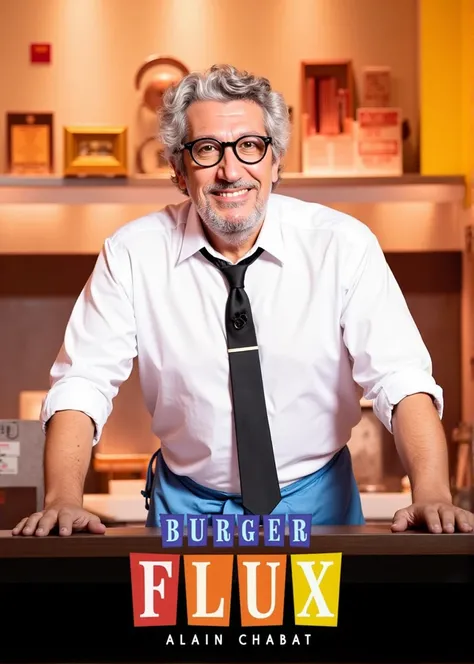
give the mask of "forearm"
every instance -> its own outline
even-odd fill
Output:
[[[44,463],[45,481],[45,505],[47,506],[56,501],[71,503],[80,506],[82,505],[85,479],[90,463],[94,431],[94,426],[92,420],[82,412],[69,410],[57,412],[49,421],[46,434]]]
[[[392,425],[396,447],[410,480],[414,502],[423,502],[431,500],[451,500],[449,477],[448,453],[445,433],[438,414],[430,396],[426,394],[415,394],[405,398],[395,407],[392,419]]]

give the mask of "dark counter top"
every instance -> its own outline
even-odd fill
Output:
[[[109,528],[104,536],[78,534],[67,537],[13,537],[9,531],[0,531],[0,594],[5,611],[0,610],[2,630],[7,636],[16,632],[28,635],[23,640],[5,639],[0,655],[0,661],[12,664],[75,664],[80,661],[101,664],[169,664],[198,664],[260,664],[263,660],[284,663],[393,664],[473,662],[474,648],[469,641],[472,619],[471,603],[474,591],[474,534],[432,534],[425,532],[392,533],[389,524],[358,527],[313,527],[310,548],[275,547],[240,547],[218,548],[185,546],[178,549],[162,546],[160,530],[141,527]],[[225,628],[188,625],[184,555],[180,561],[176,622],[169,626],[135,627],[133,621],[130,553],[204,554],[211,551],[215,554],[342,553],[342,559],[337,627],[327,628],[296,625],[290,560],[285,581],[283,622],[276,626],[246,627],[240,623],[240,583],[234,558],[229,623]],[[221,644],[213,641],[215,634],[223,635]],[[265,640],[273,634],[273,647]],[[300,645],[292,643],[299,634]],[[252,643],[255,634],[262,640]],[[287,640],[281,646],[280,635]]]
[[[288,540],[284,547],[264,547],[262,538],[259,547],[239,547],[236,539],[233,547],[215,549],[212,545],[211,534],[209,538],[209,545],[205,547],[188,547],[185,537],[183,547],[175,548],[162,546],[160,529],[140,527],[108,528],[105,535],[77,534],[67,537],[52,535],[47,537],[29,536],[12,536],[10,531],[0,531],[0,558],[75,558],[79,557],[100,558],[115,558],[128,557],[130,552],[139,551],[145,553],[170,552],[193,553],[228,552],[241,553],[300,552],[340,552],[345,556],[467,556],[474,555],[474,534],[437,534],[409,531],[402,533],[392,533],[389,525],[369,525],[350,527],[312,527],[310,547],[289,547]]]

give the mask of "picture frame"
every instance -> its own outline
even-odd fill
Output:
[[[47,176],[52,174],[54,169],[53,149],[54,121],[54,114],[49,112],[6,112],[6,168],[7,174],[17,176]]]
[[[127,153],[127,127],[123,126],[65,126],[64,131],[64,177],[124,177],[128,176]]]

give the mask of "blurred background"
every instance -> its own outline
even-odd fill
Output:
[[[458,502],[469,501],[472,474],[473,366],[472,192],[474,60],[474,0],[229,0],[15,0],[0,0],[0,527],[7,528],[41,499],[41,451],[43,438],[37,422],[42,399],[49,385],[49,371],[60,346],[71,309],[90,273],[105,238],[125,222],[184,198],[172,184],[156,138],[156,113],[167,86],[192,70],[202,70],[216,63],[228,63],[269,78],[273,87],[284,94],[291,114],[292,138],[279,193],[325,204],[355,216],[375,231],[431,354],[435,378],[445,391],[444,427],[449,441],[452,485]],[[85,504],[112,524],[142,523],[145,515],[141,491],[146,464],[160,442],[150,433],[150,417],[144,407],[137,368],[121,389],[100,443],[96,448],[87,481]],[[349,442],[368,520],[389,520],[394,511],[410,501],[409,489],[391,437],[374,416],[370,403],[361,402],[361,421]]]

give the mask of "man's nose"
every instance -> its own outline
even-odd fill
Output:
[[[224,154],[218,166],[218,176],[222,179],[224,179],[230,182],[240,179],[243,165],[238,159],[231,146],[226,146],[224,150]]]

